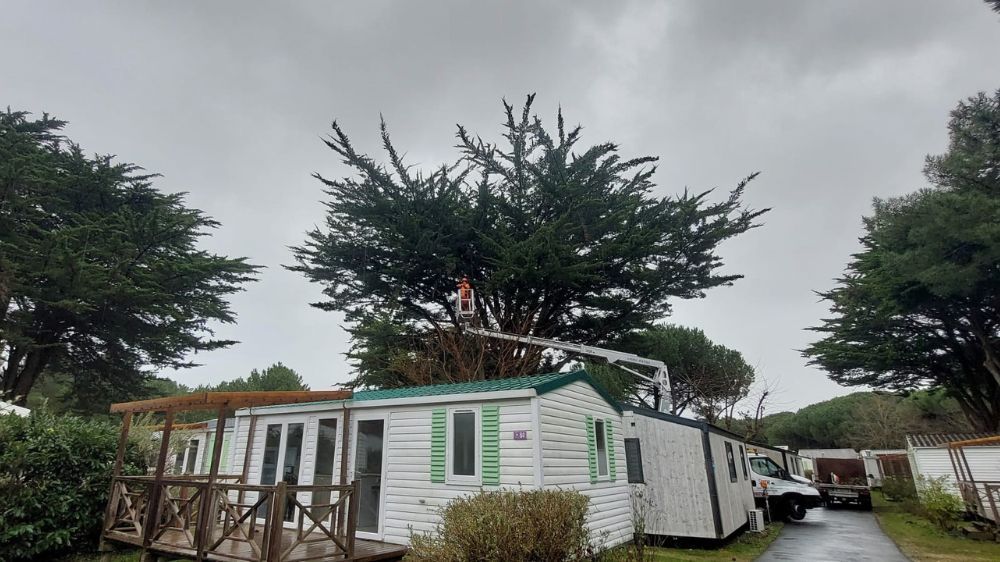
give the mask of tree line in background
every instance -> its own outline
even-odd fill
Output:
[[[967,432],[972,429],[959,404],[942,391],[917,391],[906,396],[869,392],[859,392],[810,405],[795,412],[781,412],[765,416],[761,421],[758,433],[749,430],[738,421],[734,426],[735,431],[746,433],[749,439],[771,445],[787,445],[794,449],[807,448],[829,448],[878,449],[905,448],[905,435],[915,433],[938,433]]]

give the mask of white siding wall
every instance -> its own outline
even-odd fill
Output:
[[[408,544],[411,533],[433,532],[440,519],[437,511],[452,499],[482,490],[530,488],[534,486],[533,449],[534,433],[529,398],[517,400],[454,404],[440,404],[380,409],[365,409],[363,415],[385,413],[389,415],[386,455],[386,478],[384,494],[384,541],[397,544]],[[430,482],[431,418],[433,409],[456,407],[480,407],[484,405],[499,407],[500,455],[500,486],[457,485]],[[514,430],[528,431],[527,440],[513,440]]]
[[[744,479],[739,448],[744,443],[715,433],[709,434],[718,494],[723,534],[722,538],[727,537],[738,530],[747,523],[749,510],[754,508],[754,500],[749,478]],[[736,473],[736,482],[731,480],[725,443],[730,443],[734,457]]]
[[[621,414],[607,403],[589,384],[578,381],[539,396],[540,431],[543,462],[542,470],[544,488],[576,489],[591,498],[587,522],[594,544],[604,541],[604,546],[613,546],[632,539],[632,517],[625,462],[622,420]],[[611,418],[614,431],[613,443],[617,477],[615,482],[605,480],[594,484],[590,483],[586,422],[587,414],[599,418]]]
[[[954,485],[955,479],[954,470],[946,447],[938,447],[930,448],[918,447],[911,448],[908,452],[914,477],[921,475],[927,478],[936,478],[943,477],[956,496],[960,495]],[[963,449],[974,479],[978,481],[1000,481],[1000,447],[967,447]]]
[[[645,484],[636,486],[643,494],[648,503],[646,510],[646,534],[716,539],[703,447],[702,433],[699,429],[641,415],[636,415],[626,412],[625,421],[625,436],[639,438]]]

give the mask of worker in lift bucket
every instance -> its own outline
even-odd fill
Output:
[[[459,315],[463,317],[471,318],[473,314],[473,306],[472,289],[471,285],[466,277],[463,277],[461,281],[458,285],[459,293]]]

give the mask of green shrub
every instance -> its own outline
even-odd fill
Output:
[[[919,500],[923,516],[943,531],[951,531],[955,529],[964,511],[964,505],[961,499],[956,496],[945,483],[945,477],[935,478],[926,478],[920,477]]]
[[[583,560],[588,557],[588,531],[584,525],[589,499],[578,492],[550,490],[533,490],[528,491],[502,491],[484,492],[452,500],[441,511],[442,520],[433,534],[414,534],[411,538],[411,550],[404,560],[408,562],[465,562],[503,560],[513,562],[557,562]]]
[[[917,494],[914,482],[911,478],[895,477],[884,477],[882,484],[882,491],[886,499],[890,501],[902,501],[915,499]]]
[[[60,553],[96,547],[110,485],[110,476],[116,453],[119,428],[108,422],[82,420],[74,417],[57,417],[37,409],[28,417],[0,414],[0,560],[47,560]],[[129,473],[142,472],[141,459],[129,448],[126,469]]]

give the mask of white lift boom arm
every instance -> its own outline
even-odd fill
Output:
[[[580,344],[570,343],[552,339],[521,335],[474,327],[467,324],[462,328],[466,332],[481,336],[539,346],[569,352],[575,354],[601,358],[614,365],[653,385],[655,406],[661,412],[672,413],[672,398],[667,367],[662,361],[645,358],[633,354]],[[651,377],[623,365],[622,363],[656,368],[655,374]]]

